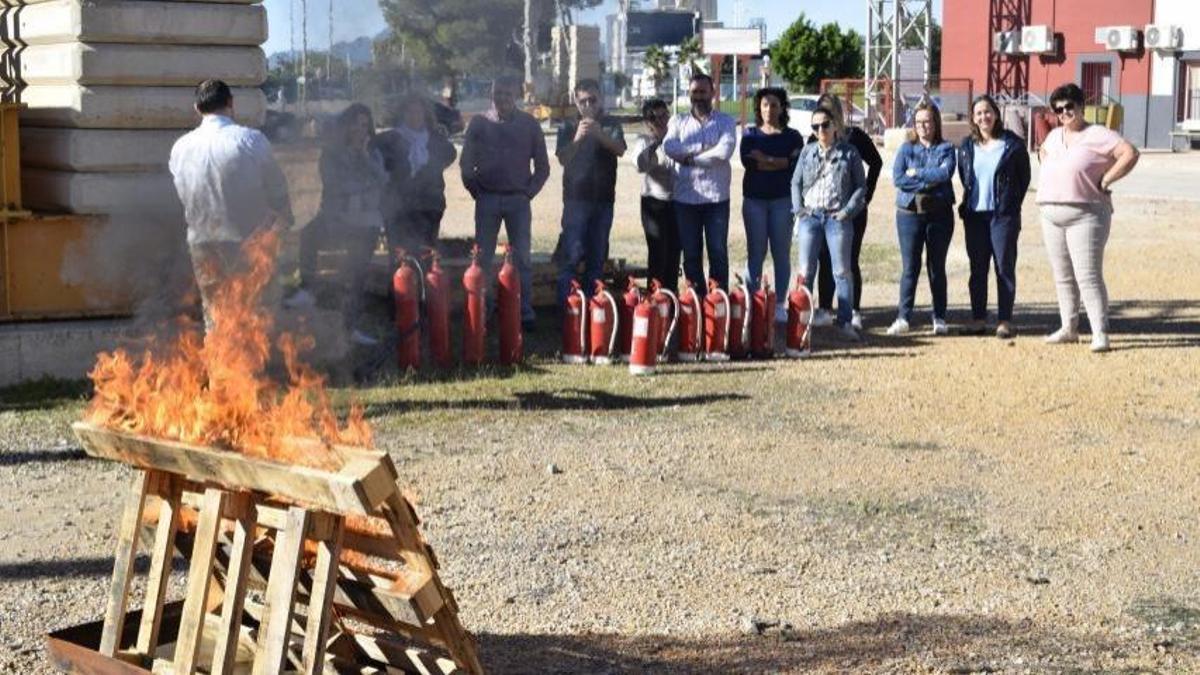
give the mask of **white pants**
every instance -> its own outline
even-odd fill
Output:
[[[1042,226],[1044,241],[1055,282],[1062,326],[1072,331],[1078,328],[1079,308],[1081,297],[1094,333],[1108,331],[1108,297],[1103,275],[1103,253],[1110,232],[1112,209],[1106,203],[1041,203]]]

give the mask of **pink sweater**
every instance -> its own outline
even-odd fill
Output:
[[[1070,147],[1066,146],[1063,128],[1056,128],[1049,133],[1044,142],[1045,156],[1042,160],[1036,198],[1037,203],[1088,203],[1103,202],[1111,205],[1111,197],[1100,189],[1099,184],[1102,177],[1116,162],[1113,152],[1122,139],[1118,133],[1100,125],[1091,124],[1073,138]]]

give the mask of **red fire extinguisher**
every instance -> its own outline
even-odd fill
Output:
[[[437,252],[431,250],[431,266],[425,277],[425,305],[428,334],[429,351],[433,362],[438,368],[450,368],[454,363],[450,344],[449,307],[448,290]]]
[[[754,293],[752,301],[751,341],[750,346],[753,357],[765,359],[772,357],[774,352],[774,311],[776,300],[776,294],[771,288],[765,276],[761,279],[759,290]]]
[[[729,353],[731,358],[737,359],[747,357],[750,341],[750,303],[740,275],[735,275],[738,286],[729,293],[730,303],[730,320]]]
[[[652,298],[647,297],[640,302],[635,309],[631,328],[631,347],[629,367],[629,372],[634,375],[654,375],[659,356],[658,346],[659,316],[656,304]]]
[[[811,327],[815,304],[810,291],[806,287],[804,276],[800,273],[796,279],[795,286],[788,296],[788,316],[786,342],[786,355],[791,358],[803,358],[811,355]]]
[[[644,295],[631,276],[627,282],[627,289],[619,306],[617,356],[621,362],[628,362],[631,353],[633,316]]]
[[[483,363],[485,346],[486,323],[485,282],[484,272],[478,262],[479,250],[477,245],[472,248],[470,265],[463,274],[462,282],[465,294],[463,341],[463,362],[468,365],[478,366]]]
[[[523,361],[523,337],[521,327],[521,296],[519,275],[512,261],[512,252],[511,245],[506,245],[503,265],[498,274],[496,305],[497,305],[497,322],[499,334],[499,362],[503,365],[513,365]]]
[[[395,307],[395,325],[397,332],[397,362],[401,372],[410,368],[420,368],[420,306],[423,299],[423,290],[419,262],[410,256],[403,249],[397,249],[396,254],[400,264],[393,277],[393,295]]]
[[[704,300],[704,347],[706,360],[725,361],[729,359],[728,351],[730,320],[730,303],[728,294],[720,288],[715,279],[709,279],[708,283],[709,291]]]
[[[570,364],[586,364],[588,358],[587,301],[578,281],[572,279],[570,291],[565,301],[562,328],[562,362]]]
[[[679,337],[677,355],[679,360],[685,362],[692,362],[700,360],[702,351],[703,335],[703,305],[695,290],[689,280],[679,298]]]
[[[657,313],[658,326],[656,347],[659,361],[664,362],[668,360],[668,352],[671,340],[675,334],[680,312],[680,306],[678,298],[672,291],[663,287],[659,281],[654,279],[651,283],[651,298]]]
[[[619,326],[618,305],[615,299],[602,281],[596,280],[594,293],[589,305],[590,340],[591,344],[591,360],[593,364],[606,365],[612,363],[614,359]]]

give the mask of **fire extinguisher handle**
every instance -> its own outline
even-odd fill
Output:
[[[611,331],[609,348],[608,349],[608,356],[614,358],[616,342],[618,335],[620,318],[618,311],[618,307],[614,297],[611,293],[606,290],[604,294],[607,298],[612,310],[613,321]]]

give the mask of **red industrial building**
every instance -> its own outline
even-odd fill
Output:
[[[1200,0],[945,0],[943,19],[942,79],[970,78],[976,91],[1017,97],[1028,93],[1034,103],[1044,99],[1056,86],[1068,82],[1077,82],[1094,104],[1121,103],[1124,115],[1121,132],[1138,146],[1157,148],[1179,147],[1189,136],[1200,137]]]

